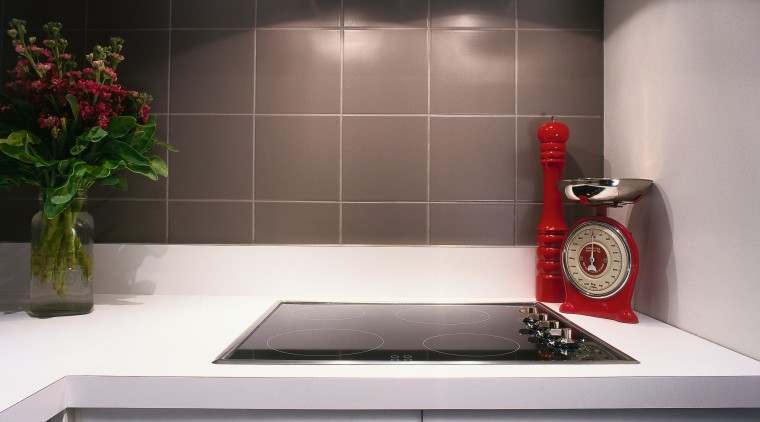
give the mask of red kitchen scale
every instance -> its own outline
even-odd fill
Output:
[[[585,178],[558,181],[559,188],[569,200],[596,208],[596,215],[581,219],[568,229],[561,248],[561,263],[565,292],[565,300],[559,308],[561,312],[574,313],[610,319],[628,323],[637,323],[638,319],[631,307],[639,264],[639,254],[633,237],[623,224],[607,216],[608,207],[618,207],[639,202],[652,185],[652,180],[641,179]]]

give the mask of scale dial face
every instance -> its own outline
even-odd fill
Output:
[[[612,225],[603,221],[591,220],[577,226],[568,235],[563,246],[562,259],[562,265],[568,280],[582,295],[594,298],[604,298],[612,296],[624,286],[629,277],[631,270],[631,248],[626,238],[620,230]]]

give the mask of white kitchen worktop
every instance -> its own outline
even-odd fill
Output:
[[[0,421],[43,421],[66,408],[335,409],[455,409],[724,408],[760,407],[760,362],[759,362],[642,315],[640,324],[632,325],[569,314],[567,318],[638,360],[641,364],[597,364],[505,365],[439,364],[216,365],[211,361],[278,299],[324,300],[337,298],[173,295],[96,295],[96,311],[87,315],[38,320],[6,303],[0,316]],[[449,302],[503,302],[527,300],[523,298],[453,300]]]

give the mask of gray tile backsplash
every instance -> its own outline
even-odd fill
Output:
[[[256,114],[339,114],[341,109],[341,30],[300,29],[286,29],[266,30],[262,29],[256,32],[256,72],[247,75],[248,80],[256,79]],[[254,54],[254,50],[250,49],[245,53]]]
[[[515,61],[520,57],[515,55],[515,31],[451,30],[431,30],[430,87],[431,112],[438,114],[491,114],[514,115],[516,90],[515,77]]]
[[[515,130],[515,117],[499,116],[436,116],[431,118],[430,127],[430,196],[433,201],[493,200],[508,201],[515,201],[515,167],[516,153],[514,136]]]
[[[171,69],[168,76],[170,87],[170,113],[202,113],[252,114],[253,110],[254,84],[253,80],[255,37],[254,30],[179,30],[171,31]],[[125,45],[125,52],[130,52]]]
[[[428,80],[427,29],[374,29],[372,30],[345,30],[343,46],[343,113],[350,114],[382,113],[387,114],[425,114],[428,110]]]
[[[427,131],[427,117],[418,116],[345,116],[343,120],[343,146],[342,163],[343,183],[343,201],[427,201],[427,159],[428,152]]]
[[[260,202],[255,203],[256,243],[279,244],[339,244],[340,206],[338,202]]]
[[[256,117],[255,124],[256,147],[255,154],[255,185],[256,199],[282,201],[340,201],[340,118],[336,116],[317,116],[285,115],[271,116],[261,115]]]
[[[511,29],[516,28],[515,0],[430,0],[431,26],[435,28],[492,28]]]
[[[169,139],[182,153],[170,154],[170,176],[168,194],[168,199],[225,200],[251,200],[253,196],[253,128],[254,118],[250,115],[171,115],[169,121]]]
[[[423,203],[388,203],[344,203],[342,215],[342,244],[418,245],[426,243],[427,233],[428,206]]]
[[[387,0],[383,1],[371,0],[343,0],[344,16],[343,22],[345,27],[370,28],[426,28],[428,19],[428,0]]]
[[[171,24],[172,28],[247,28],[254,28],[256,20],[256,2],[249,0],[172,0],[171,5]]]
[[[603,176],[603,137],[602,0],[125,0],[96,2],[92,0],[0,0],[3,23],[18,16],[38,28],[49,20],[61,21],[77,55],[115,35],[125,38],[126,61],[120,67],[120,79],[127,87],[152,93],[161,137],[181,150],[166,154],[171,177],[155,182],[130,175],[128,192],[98,188],[90,190],[90,210],[96,221],[97,243],[461,245],[534,245],[542,198],[542,175],[536,130],[554,114],[571,129],[565,178]],[[37,206],[35,189],[0,190],[0,241],[28,241],[28,223]],[[568,223],[589,213],[585,208],[568,204],[565,208]],[[15,61],[10,46],[0,48],[0,66],[8,69]]]

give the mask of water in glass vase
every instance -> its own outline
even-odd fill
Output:
[[[42,199],[40,211],[32,218],[31,261],[30,312],[34,317],[45,317],[85,314],[93,310],[93,290],[92,286],[94,246],[94,229],[93,218],[85,209],[87,197],[85,192],[80,191],[68,207],[51,219],[44,214]]]

